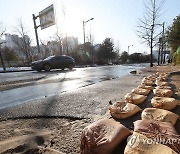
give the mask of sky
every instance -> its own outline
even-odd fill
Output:
[[[93,18],[95,19],[90,21],[85,25],[86,35],[86,40],[88,39],[91,33],[93,43],[102,43],[104,39],[108,37],[112,38],[114,43],[116,47],[119,47],[120,51],[127,51],[129,46],[130,53],[137,52],[144,52],[149,53],[147,46],[144,44],[142,44],[142,40],[137,36],[137,26],[138,18],[142,18],[144,10],[144,2],[147,2],[149,0],[37,0],[0,0],[0,20],[6,28],[6,33],[16,34],[15,29],[18,24],[18,20],[21,19],[24,24],[25,29],[28,31],[28,35],[32,38],[34,44],[36,43],[33,22],[32,18],[32,14],[38,15],[38,13],[50,5],[54,3],[56,18],[56,25],[50,27],[42,30],[38,27],[38,33],[40,41],[52,40],[57,32],[61,37],[71,36],[78,37],[79,43],[83,43],[83,22]],[[165,0],[165,4],[162,7],[162,14],[160,22],[162,23],[165,22],[165,27],[171,25],[175,17],[180,14],[180,0]],[[37,19],[37,26],[39,23],[39,19]]]

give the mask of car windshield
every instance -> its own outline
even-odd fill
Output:
[[[48,60],[53,58],[55,56],[51,56],[46,58],[43,60]]]

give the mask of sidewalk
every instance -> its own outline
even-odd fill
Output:
[[[5,72],[3,69],[3,68],[0,67],[0,73],[6,73],[11,72],[15,72],[28,71],[32,71],[31,67],[12,67],[8,68],[10,67],[6,68]]]

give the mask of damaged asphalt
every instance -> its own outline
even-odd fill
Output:
[[[140,84],[143,77],[140,73],[139,75],[129,74],[129,75],[116,79],[103,81],[96,84],[91,85],[77,89],[78,90],[73,90],[56,95],[49,96],[42,99],[39,99],[32,101],[27,102],[23,104],[8,108],[0,110],[0,118],[1,120],[17,118],[21,118],[49,117],[67,117],[71,118],[80,119],[96,118],[103,115],[107,112],[109,104],[107,103],[111,100],[112,101],[119,100],[123,100],[125,95]]]

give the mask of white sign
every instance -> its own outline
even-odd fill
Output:
[[[39,11],[39,16],[41,29],[44,29],[51,26],[55,24],[55,22],[54,9],[53,5],[50,5],[50,6],[46,8],[40,12]]]

